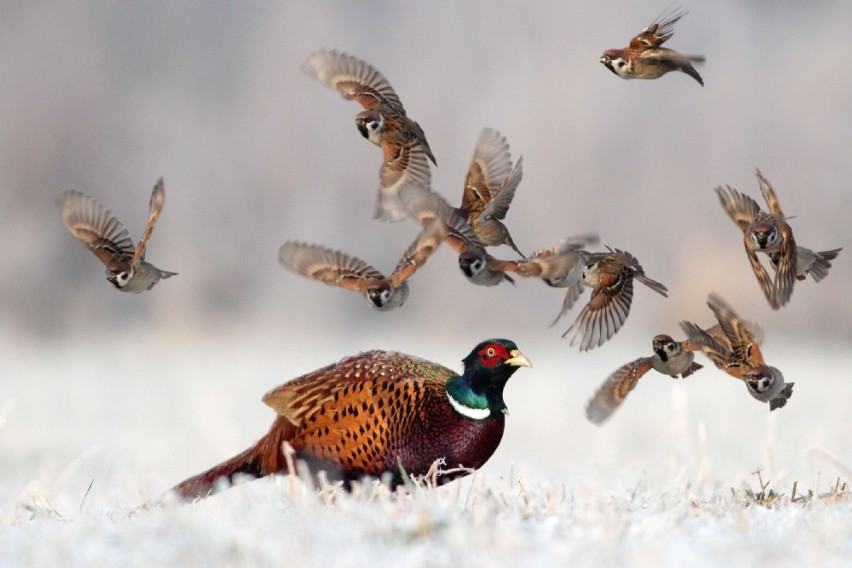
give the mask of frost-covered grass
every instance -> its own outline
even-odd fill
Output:
[[[751,399],[739,384],[710,368],[679,382],[650,373],[608,423],[599,428],[586,423],[581,409],[600,381],[617,366],[646,349],[644,342],[616,344],[605,353],[577,355],[546,335],[517,338],[535,366],[515,374],[505,393],[510,410],[505,438],[494,457],[477,474],[437,489],[390,492],[381,485],[362,485],[351,495],[332,488],[314,490],[297,478],[279,477],[239,485],[209,499],[184,505],[160,497],[173,484],[240,451],[267,430],[273,414],[258,400],[268,388],[360,349],[330,335],[319,349],[306,340],[259,339],[240,333],[200,340],[130,337],[31,344],[6,336],[3,344],[11,348],[0,408],[0,566],[74,566],[299,565],[499,566],[624,565],[652,566],[797,565],[844,566],[852,559],[852,500],[848,496],[850,438],[846,416],[852,388],[845,379],[850,357],[845,346],[820,346],[822,364],[775,337],[772,361],[798,384],[788,407],[773,413]],[[393,347],[456,367],[472,341],[451,337],[430,343],[388,345],[374,337],[361,337],[365,345]],[[109,353],[112,365],[102,365],[102,353]]]
[[[835,498],[791,499],[784,495],[762,506],[748,492],[720,489],[700,499],[687,480],[637,480],[635,488],[612,492],[591,479],[571,486],[478,474],[473,479],[434,491],[420,486],[413,491],[392,492],[377,484],[363,484],[351,495],[334,488],[316,492],[301,482],[285,478],[238,486],[220,495],[189,505],[165,504],[146,509],[71,510],[60,514],[45,501],[18,505],[2,522],[0,549],[10,565],[120,565],[124,566],[217,565],[274,566],[296,563],[302,566],[340,565],[467,566],[641,565],[646,566],[764,565],[781,566],[809,565],[836,566],[847,564],[852,551],[852,501],[842,492]]]

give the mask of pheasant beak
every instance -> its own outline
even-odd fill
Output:
[[[522,353],[517,349],[513,349],[515,350],[510,351],[511,358],[507,359],[504,363],[505,364],[517,367],[523,366],[526,367],[532,367],[530,360]]]

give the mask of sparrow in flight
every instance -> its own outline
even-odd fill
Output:
[[[586,406],[586,419],[595,424],[601,424],[615,412],[629,393],[634,389],[640,379],[651,369],[676,379],[680,377],[685,378],[704,366],[694,361],[694,352],[701,348],[689,339],[678,342],[668,335],[662,334],[654,337],[652,341],[653,356],[639,358],[619,368],[606,379]]]
[[[125,292],[139,293],[150,290],[161,279],[168,278],[178,273],[161,270],[145,260],[146,247],[163,207],[165,199],[163,179],[159,178],[151,193],[149,217],[145,231],[135,248],[126,228],[113,214],[96,199],[76,190],[67,190],[60,194],[57,201],[64,223],[72,234],[91,251],[106,267],[106,279],[119,290]]]
[[[786,383],[780,370],[766,364],[759,346],[762,341],[762,334],[758,328],[743,321],[724,300],[712,293],[707,302],[714,314],[722,331],[722,335],[713,336],[693,323],[685,321],[680,324],[682,328],[692,342],[698,346],[717,367],[732,376],[745,382],[748,391],[752,397],[762,402],[769,402],[770,411],[783,407],[791,396],[794,383]]]
[[[466,279],[473,284],[484,286],[495,286],[505,281],[514,284],[514,280],[498,265],[498,261],[486,252],[485,246],[479,239],[473,229],[460,210],[452,206],[440,195],[426,187],[406,187],[400,193],[400,199],[408,216],[423,225],[435,219],[442,219],[448,228],[444,240],[458,255],[459,268]]]
[[[584,233],[563,239],[552,248],[535,250],[527,261],[540,262],[556,257],[560,259],[559,265],[565,268],[561,271],[549,270],[548,274],[540,275],[541,279],[550,287],[567,288],[561,311],[551,325],[552,327],[572,307],[577,298],[581,295],[584,285],[582,281],[583,271],[590,257],[590,253],[583,249],[600,241],[597,233]]]
[[[593,290],[589,301],[570,328],[562,336],[572,335],[571,346],[579,343],[581,352],[601,345],[613,336],[621,327],[628,315],[633,295],[633,282],[634,278],[667,298],[667,288],[662,284],[647,277],[637,259],[628,252],[608,247],[609,253],[593,253],[588,256],[583,271],[583,283]]]
[[[778,309],[788,303],[797,279],[803,280],[809,272],[817,282],[826,276],[832,261],[842,249],[819,252],[797,246],[793,233],[772,186],[757,169],[757,176],[762,194],[770,211],[762,211],[755,200],[728,186],[716,188],[716,192],[725,211],[743,233],[744,247],[753,270],[764,293],[773,309]],[[771,265],[776,272],[773,280],[757,257],[757,251],[767,254]]]
[[[440,244],[447,230],[446,225],[438,218],[427,223],[417,238],[405,252],[391,275],[387,278],[366,262],[356,257],[321,246],[293,241],[286,242],[279,248],[278,259],[280,264],[294,272],[327,284],[355,291],[363,295],[371,307],[380,311],[388,311],[403,305],[409,294],[409,287],[407,281],[428,259]]]
[[[672,37],[674,24],[688,12],[681,10],[667,16],[663,14],[630,41],[628,47],[621,49],[612,49],[605,51],[599,61],[616,75],[624,79],[656,79],[669,72],[680,71],[686,73],[703,86],[703,80],[692,64],[705,62],[704,56],[686,55],[661,46]]]
[[[497,131],[489,128],[484,128],[480,134],[466,178],[460,211],[468,220],[481,243],[487,246],[497,246],[506,244],[523,257],[503,222],[522,177],[522,156],[513,167],[507,139]]]
[[[430,186],[429,161],[436,162],[422,129],[418,123],[409,118],[397,95],[385,77],[369,64],[349,54],[330,49],[321,49],[311,54],[301,66],[302,71],[327,86],[338,91],[344,98],[357,101],[365,109],[356,118],[356,125],[361,135],[382,148],[383,160],[380,170],[380,190],[376,214],[377,218],[388,221],[401,221],[406,217],[397,195],[401,188],[408,186]]]

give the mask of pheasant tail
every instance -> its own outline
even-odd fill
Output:
[[[286,430],[293,427],[290,423],[279,417],[274,422],[269,432],[252,447],[202,473],[189,478],[176,485],[172,490],[181,500],[190,501],[197,498],[203,498],[225,487],[224,482],[233,483],[236,477],[243,475],[258,478],[280,472],[286,468],[286,462],[281,447],[286,438]]]

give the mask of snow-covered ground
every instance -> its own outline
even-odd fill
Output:
[[[598,62],[603,49],[624,45],[669,2],[516,2],[213,2],[0,2],[0,410],[0,566],[362,565],[443,566],[559,566],[852,565],[852,504],[802,498],[852,481],[852,381],[852,264],[849,55],[852,2],[691,2],[668,47],[706,56],[703,87],[679,72],[654,81],[620,81]],[[346,50],[376,66],[397,90],[409,114],[422,125],[440,166],[431,169],[433,188],[458,204],[474,144],[483,126],[506,134],[514,158],[524,155],[524,176],[506,220],[520,249],[527,253],[579,232],[598,231],[604,244],[627,249],[671,292],[667,300],[638,285],[629,320],[603,348],[581,354],[561,339],[580,307],[551,329],[563,292],[530,280],[486,289],[470,286],[458,273],[455,254],[442,246],[411,281],[411,296],[400,310],[376,314],[353,294],[292,275],[275,263],[277,249],[287,239],[307,240],[342,249],[388,271],[419,230],[411,223],[381,224],[372,219],[380,157],[351,124],[359,108],[298,71],[306,56],[322,47]],[[510,412],[502,445],[477,475],[442,488],[392,496],[368,489],[357,495],[320,496],[283,478],[257,481],[193,505],[138,509],[181,480],[235,454],[264,433],[274,417],[260,399],[271,387],[356,352],[376,348],[404,351],[454,368],[478,341],[494,336],[514,339],[535,366],[515,373],[505,392]],[[598,428],[585,421],[583,407],[602,380],[622,364],[647,354],[655,333],[679,335],[679,320],[710,324],[705,298],[715,291],[766,330],[765,356],[797,385],[788,406],[771,414],[740,383],[709,367],[683,381],[649,373],[609,422]],[[729,184],[759,200],[755,167],[771,179],[800,244],[819,250],[846,247],[823,283],[800,282],[788,307],[772,312],[753,276],[737,229],[719,206],[713,187]],[[141,296],[116,293],[103,277],[103,268],[64,228],[54,202],[60,190],[79,189],[102,200],[138,239],[151,186],[162,175],[168,200],[147,251],[149,261],[180,274]],[[756,470],[776,498],[765,508],[746,494],[762,492]],[[494,256],[516,258],[502,246]]]
[[[305,337],[279,342],[271,333],[250,341],[245,332],[216,334],[205,340],[149,339],[138,333],[126,338],[83,338],[60,342],[23,342],[10,335],[3,338],[8,357],[0,407],[0,557],[5,565],[283,565],[317,566],[330,563],[435,566],[599,565],[690,566],[749,564],[841,566],[852,560],[852,501],[812,498],[790,503],[794,483],[797,498],[826,493],[852,478],[848,412],[852,391],[847,377],[852,358],[844,346],[818,345],[822,358],[774,341],[765,351],[797,386],[788,407],[773,413],[747,395],[743,386],[710,367],[682,382],[649,373],[608,423],[598,428],[584,421],[583,406],[600,381],[617,366],[649,348],[638,342],[583,355],[569,349],[553,329],[516,340],[535,366],[515,373],[505,392],[510,411],[504,441],[491,461],[475,476],[439,489],[390,494],[382,487],[364,487],[353,495],[318,493],[290,478],[256,481],[195,504],[136,508],[156,501],[174,483],[236,453],[266,431],[273,414],[259,399],[268,388],[354,351],[333,333],[321,346]],[[416,353],[454,367],[480,337],[463,344],[453,336],[447,343],[429,340]],[[765,507],[748,495],[762,492],[755,470],[778,497]],[[409,345],[383,346],[413,352]]]

